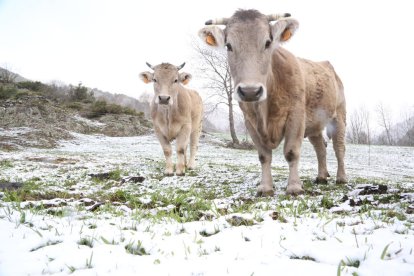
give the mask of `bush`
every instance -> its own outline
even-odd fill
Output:
[[[70,100],[75,101],[81,101],[87,103],[91,103],[94,101],[94,97],[93,92],[88,92],[88,88],[79,83],[78,86],[74,87],[75,86],[70,86],[69,94]]]
[[[25,90],[18,90],[14,96],[15,99],[20,99],[18,98],[26,97],[32,94],[30,93],[32,92]]]
[[[8,99],[15,96],[17,94],[18,90],[13,86],[0,86],[0,100],[3,99]]]
[[[124,114],[131,115],[136,115],[140,117],[140,118],[143,117],[144,113],[142,112],[138,112],[133,109],[126,107],[124,107],[123,112]]]
[[[38,92],[42,90],[45,90],[46,87],[47,86],[42,83],[38,81],[32,82],[34,81],[24,81],[26,82],[21,82],[17,83],[17,87],[23,89],[27,89],[33,91]]]
[[[101,116],[107,113],[107,105],[106,101],[99,100],[99,101],[94,102],[90,110],[86,115],[86,117],[91,118],[96,118]]]
[[[74,109],[79,111],[82,110],[82,104],[78,102],[70,102],[72,103],[68,103],[66,106],[69,108]]]
[[[137,115],[143,118],[143,112],[141,116],[141,114],[130,108],[121,106],[117,104],[109,104],[104,100],[99,100],[95,102],[94,102],[90,110],[86,115],[86,117],[91,118],[96,118],[102,116],[106,114],[118,114]]]
[[[109,104],[106,109],[107,113],[116,114],[122,114],[123,112],[123,107],[119,105],[115,104]]]

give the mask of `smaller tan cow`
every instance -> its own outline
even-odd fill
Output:
[[[202,100],[196,91],[185,88],[182,84],[186,84],[191,80],[191,75],[183,72],[179,74],[179,70],[183,68],[185,63],[179,66],[175,66],[168,63],[164,63],[154,66],[147,64],[154,72],[142,72],[139,76],[144,83],[154,83],[154,96],[151,105],[151,115],[155,132],[158,139],[162,147],[166,160],[165,174],[169,176],[173,175],[172,149],[171,143],[175,138],[177,155],[176,174],[180,176],[185,175],[185,168],[194,169],[196,165],[195,158],[202,127],[203,107]],[[188,164],[186,164],[186,150],[190,143],[190,158]]]

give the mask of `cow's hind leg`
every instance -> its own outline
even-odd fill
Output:
[[[326,184],[327,182],[327,177],[329,177],[329,174],[327,169],[326,158],[326,143],[322,135],[323,134],[320,134],[316,136],[309,136],[308,138],[311,143],[313,146],[317,156],[318,164],[318,175],[316,178],[315,182],[317,183],[321,183]]]
[[[346,183],[347,181],[345,170],[344,160],[345,150],[345,130],[346,126],[345,119],[345,112],[338,112],[338,116],[331,122],[332,135],[333,145],[338,164],[336,183],[340,184],[342,183]]]
[[[197,152],[200,134],[200,130],[197,129],[192,132],[190,138],[190,157],[189,161],[187,165],[187,168],[191,170],[195,168],[196,166],[196,162],[195,157]]]

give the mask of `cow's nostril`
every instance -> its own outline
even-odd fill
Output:
[[[243,97],[245,96],[245,94],[242,90],[240,86],[238,88],[238,94]]]
[[[263,87],[261,86],[256,93],[256,96],[259,97],[262,95],[263,91]]]

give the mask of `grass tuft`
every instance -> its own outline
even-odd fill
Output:
[[[240,216],[234,215],[232,216],[227,218],[226,220],[230,225],[235,226],[251,226],[255,224],[254,220],[242,217]]]
[[[92,237],[84,237],[82,238],[78,241],[79,246],[80,245],[84,245],[87,246],[91,248],[93,248],[93,244],[94,242]]]
[[[125,244],[125,248],[127,252],[128,253],[133,255],[137,255],[141,256],[145,255],[149,255],[149,253],[147,253],[145,249],[142,245],[142,242],[138,240],[136,244],[135,244],[132,242],[131,242],[126,245]]]

